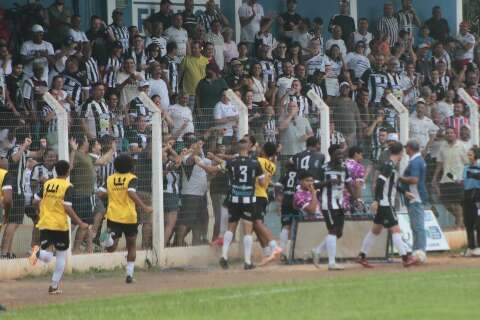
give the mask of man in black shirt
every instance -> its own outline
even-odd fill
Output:
[[[160,10],[157,12],[153,14],[145,21],[146,27],[147,28],[149,28],[153,23],[158,22],[162,22],[165,31],[167,29],[171,26],[172,16],[173,18],[173,12],[169,6],[173,3],[169,0],[162,0],[160,4]]]
[[[435,40],[439,41],[444,42],[449,35],[449,28],[448,21],[442,17],[442,14],[440,6],[435,6],[432,10],[432,17],[425,22],[425,25],[429,28],[430,32],[430,36]]]
[[[245,233],[243,241],[244,247],[244,269],[249,270],[255,268],[251,261],[251,253],[253,242],[252,234],[254,217],[256,206],[255,188],[256,178],[263,179],[263,171],[258,160],[249,156],[249,148],[247,139],[241,139],[239,142],[239,156],[226,162],[225,167],[229,180],[228,208],[229,212],[229,222],[228,229],[225,233],[220,264],[223,269],[228,269],[228,251],[238,224],[239,220],[242,219]]]
[[[352,33],[356,31],[355,23],[354,19],[349,15],[349,5],[347,0],[341,0],[339,4],[340,14],[334,15],[331,19],[328,28],[329,31],[332,32],[335,25],[341,26],[342,32],[342,38],[346,45],[350,39]]]
[[[306,144],[307,149],[301,152],[296,154],[290,159],[290,163],[292,163],[295,171],[298,172],[302,170],[308,171],[312,175],[316,181],[319,181],[321,177],[321,169],[324,164],[325,159],[324,155],[320,153],[320,143],[317,138],[312,136],[307,139]]]
[[[183,18],[183,28],[188,31],[189,38],[193,38],[194,32],[198,22],[198,18],[197,17],[194,13],[194,1],[192,0],[185,0],[184,4],[185,10],[181,13]]]
[[[302,18],[296,11],[297,1],[295,0],[287,0],[287,12],[283,13],[278,18],[278,22],[280,34],[281,34],[287,39],[291,40],[293,30],[297,27],[299,23]]]

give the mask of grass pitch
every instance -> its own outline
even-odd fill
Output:
[[[293,279],[287,279],[282,283],[270,285],[234,287],[217,289],[179,291],[165,294],[139,294],[111,299],[107,297],[102,300],[87,300],[58,305],[38,306],[8,312],[0,315],[0,319],[33,319],[37,320],[72,319],[116,320],[125,319],[131,320],[158,319],[219,319],[223,320],[244,319],[287,319],[291,320],[298,319],[390,319],[412,319],[417,320],[424,319],[447,320],[473,319],[478,317],[480,294],[480,270],[472,268],[443,271],[413,272],[409,270],[402,272],[373,274],[335,277],[306,282],[297,282]]]

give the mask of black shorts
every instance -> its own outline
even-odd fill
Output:
[[[93,224],[94,217],[93,210],[95,206],[95,203],[94,196],[74,195],[72,198],[72,206],[76,213],[82,221],[88,224]]]
[[[23,194],[20,194],[20,195],[15,192],[13,192],[12,199],[12,206],[8,212],[8,214],[6,218],[6,223],[9,224],[22,224],[25,213],[25,198]]]
[[[191,227],[200,225],[202,222],[202,218],[207,210],[207,204],[205,196],[191,195],[181,195],[181,205],[177,217],[177,225],[182,225]]]
[[[111,221],[107,219],[107,231],[108,233],[112,233],[112,238],[114,239],[118,239],[122,237],[122,234],[124,234],[126,238],[132,237],[136,237],[138,232],[138,224],[135,223],[131,224],[118,223],[118,222]]]
[[[263,223],[266,212],[266,210],[268,203],[268,198],[258,197],[256,199],[255,207],[256,209],[253,217],[255,221],[256,220],[261,220]]]
[[[67,250],[70,246],[69,231],[44,230],[40,230],[40,245],[42,250],[45,250],[52,245],[54,246],[56,250],[63,251]]]
[[[241,219],[248,221],[253,222],[254,220],[256,209],[256,204],[247,204],[231,203],[228,205],[229,219],[229,223],[233,223],[237,222]]]
[[[299,216],[299,212],[290,205],[282,205],[281,208],[281,221],[282,227],[285,226],[291,226],[294,220],[298,218]]]
[[[374,222],[375,224],[382,225],[386,228],[390,228],[395,226],[398,225],[398,218],[393,208],[385,206],[379,206],[376,214],[374,218]]]
[[[344,223],[345,216],[343,210],[339,209],[334,209],[330,210],[322,210],[322,213],[324,217],[328,231],[332,230],[343,231]]]

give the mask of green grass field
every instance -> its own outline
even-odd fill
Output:
[[[316,281],[296,282],[292,279],[281,284],[269,285],[236,287],[221,289],[183,291],[166,294],[140,294],[112,299],[107,297],[103,300],[83,301],[72,303],[34,307],[9,312],[0,315],[0,319],[33,319],[37,320],[72,319],[118,320],[123,319],[135,320],[154,319],[220,319],[224,320],[241,319],[350,319],[409,319],[418,320],[422,319],[449,320],[475,319],[480,309],[480,270],[471,268],[446,271],[386,273],[328,278],[323,278]]]

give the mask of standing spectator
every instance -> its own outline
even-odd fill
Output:
[[[84,68],[86,75],[87,84],[90,86],[96,83],[101,81],[100,74],[100,70],[98,62],[92,55],[92,50],[90,42],[85,42],[82,47],[82,53],[81,64]]]
[[[122,147],[125,136],[125,122],[127,121],[127,117],[126,112],[124,108],[120,108],[119,103],[119,99],[117,94],[113,92],[107,94],[107,98],[106,101],[108,109],[111,113],[112,119],[111,121],[112,125],[112,135],[116,140],[116,144],[120,151]]]
[[[125,53],[129,47],[130,35],[127,28],[124,24],[123,19],[123,13],[121,9],[115,9],[112,13],[112,17],[113,23],[108,26],[107,31],[111,42],[119,41],[122,45],[123,53]]]
[[[83,132],[88,139],[98,139],[105,135],[111,135],[112,125],[112,116],[107,105],[104,101],[105,87],[102,83],[97,83],[93,88],[93,97],[85,102],[80,113],[80,121]]]
[[[177,54],[177,46],[175,42],[171,42],[167,44],[167,53],[161,61],[165,64],[167,71],[168,69],[167,77],[169,92],[170,96],[176,96],[179,92],[180,88],[179,73],[179,62]]]
[[[298,115],[299,109],[296,102],[290,102],[287,107],[287,111],[279,120],[279,132],[280,144],[282,145],[281,154],[286,156],[293,155],[302,151],[306,148],[306,142],[309,137],[313,136],[313,132],[309,122],[306,118]]]
[[[185,0],[184,3],[184,11],[181,12],[183,20],[183,25],[184,29],[188,31],[189,38],[192,38],[196,27],[198,23],[198,17],[195,15],[194,10],[194,0]]]
[[[398,21],[395,16],[394,7],[392,3],[385,3],[384,8],[384,16],[379,19],[377,27],[377,31],[381,37],[378,38],[382,38],[385,36],[388,38],[390,47],[393,47],[399,38],[399,30],[400,32]]]
[[[185,147],[183,143],[183,136],[188,133],[194,133],[194,128],[192,112],[188,105],[188,95],[180,93],[177,98],[177,104],[169,106],[167,110],[171,117],[173,122],[172,127],[172,137],[176,138],[177,144],[176,149],[181,150]]]
[[[7,45],[5,44],[0,41],[0,74],[2,74],[5,76],[7,76],[12,73],[12,63],[13,61],[12,56],[9,51]]]
[[[348,69],[353,71],[354,76],[355,80],[361,78],[365,71],[371,68],[370,62],[366,55],[366,43],[362,41],[355,42],[355,51],[348,53],[345,59],[346,64]]]
[[[427,239],[425,227],[425,215],[423,206],[427,201],[426,176],[426,164],[420,152],[421,151],[421,147],[418,142],[414,140],[407,141],[406,150],[406,154],[410,157],[408,165],[404,172],[403,176],[399,177],[399,181],[404,185],[405,191],[409,192],[415,196],[411,199],[407,199],[407,205],[413,237],[413,251],[420,250],[426,253]]]
[[[147,123],[151,125],[151,111],[145,106],[140,98],[136,96],[129,102],[128,107],[128,112],[131,118],[129,122],[133,122],[140,116],[144,117]],[[149,92],[150,85],[149,81],[144,80],[139,82],[138,87],[138,95],[142,92],[148,95],[148,90]]]
[[[418,101],[416,105],[416,111],[410,116],[409,125],[409,135],[410,139],[414,139],[419,146],[421,152],[428,152],[429,147],[432,143],[439,129],[433,122],[430,118],[425,116],[426,107],[424,101]],[[408,153],[408,147],[407,150]]]
[[[104,67],[107,63],[108,55],[107,45],[109,38],[106,25],[104,21],[100,17],[93,15],[90,20],[90,29],[86,33],[88,39],[91,43],[92,47],[92,56],[98,61],[99,65]]]
[[[81,103],[83,100],[82,94],[83,80],[79,76],[79,61],[76,56],[72,56],[67,59],[66,64],[65,71],[62,75],[64,79],[63,90],[66,91],[68,96],[72,99],[73,103],[72,110],[78,113],[80,112]]]
[[[299,23],[297,28],[292,32],[292,41],[294,42],[298,42],[300,45],[302,49],[302,54],[306,55],[307,53],[308,55],[309,51],[310,40],[315,37],[310,33],[310,22],[308,18],[302,18]]]
[[[366,48],[364,53],[366,57],[367,56],[369,55],[371,51],[370,47],[370,43],[373,39],[373,37],[372,33],[368,32],[369,27],[369,23],[367,18],[360,18],[358,21],[358,31],[355,31],[352,36],[350,41],[347,43],[349,43],[351,48],[356,48],[356,44],[361,41],[362,42],[363,42]]]
[[[48,91],[48,86],[46,81],[41,78],[44,69],[42,65],[35,63],[33,67],[34,76],[24,81],[23,86],[22,92],[23,96],[23,101],[25,108],[26,113],[29,117],[29,119],[32,123],[33,127],[38,128],[39,124],[36,122],[37,120],[38,113],[41,112],[44,101],[43,100],[43,94]]]
[[[44,128],[43,132],[46,133],[46,137],[49,147],[55,150],[58,150],[58,126],[56,114],[54,109],[49,105],[45,103],[41,111],[41,118],[43,122]],[[71,105],[73,105],[73,101],[68,97],[66,92],[63,89],[64,80],[62,76],[58,75],[53,78],[50,92],[53,97],[62,105],[67,114],[70,114],[71,110]]]
[[[144,41],[142,36],[140,35],[137,35],[133,36],[133,46],[129,47],[126,53],[126,57],[132,58],[133,59],[136,66],[136,70],[139,72],[144,72],[147,68],[147,55],[145,51]]]
[[[362,164],[363,158],[363,149],[357,146],[353,146],[348,149],[348,159],[345,160],[345,166],[351,179],[349,183],[352,194],[345,190],[344,195],[344,205],[345,209],[351,213],[353,213],[358,210],[362,211],[365,210],[363,203],[362,196],[362,192],[365,181],[366,171],[364,165]]]
[[[425,25],[429,28],[430,32],[430,36],[437,41],[444,42],[449,35],[449,28],[448,21],[442,17],[441,6],[434,6],[432,10],[432,17],[425,22]]]
[[[456,38],[458,47],[456,51],[455,58],[456,61],[459,66],[462,67],[469,64],[473,61],[475,44],[476,44],[475,36],[469,33],[470,29],[470,24],[464,20],[459,27],[459,34]]]
[[[108,58],[106,66],[104,72],[104,77],[103,81],[106,85],[108,89],[114,89],[117,85],[117,81],[118,75],[122,65],[123,58],[122,57],[123,47],[120,41],[115,41],[112,45],[111,53]]]
[[[246,0],[238,10],[238,14],[240,18],[241,28],[241,41],[246,43],[249,47],[249,52],[253,53],[255,38],[255,34],[260,31],[260,21],[264,15],[264,11],[262,5],[255,0]]]
[[[209,128],[214,123],[214,107],[220,100],[224,91],[228,86],[224,79],[219,77],[215,67],[210,64],[206,66],[206,77],[199,82],[196,91],[196,97],[197,104],[195,108],[198,118],[197,117],[199,123],[197,127],[201,132]]]
[[[421,22],[412,5],[412,0],[402,0],[402,10],[398,11],[397,14],[399,29],[400,31],[404,31],[409,33],[412,37],[417,32],[414,32],[414,26],[421,28]]]
[[[349,43],[351,36],[355,30],[355,22],[353,18],[349,14],[349,0],[341,0],[339,3],[339,7],[340,13],[333,16],[329,23],[328,30],[334,34],[334,27],[339,26],[342,34],[341,37],[345,43]],[[344,56],[347,54],[345,52]]]
[[[466,154],[465,146],[458,140],[454,129],[448,126],[445,132],[446,141],[441,147],[437,159],[435,171],[432,180],[432,185],[435,191],[440,197],[440,201],[455,218],[455,225],[459,228],[463,228],[463,210],[460,202],[463,197],[463,191],[461,183],[463,175],[463,169],[468,160]]]
[[[165,233],[164,240],[166,245],[168,245],[177,221],[177,215],[179,207],[180,179],[180,167],[182,159],[173,149],[172,141],[168,141],[166,146],[163,149],[163,182],[164,201],[165,223]],[[150,171],[144,170],[146,172],[143,174],[147,177],[151,177]]]
[[[207,0],[205,4],[205,11],[201,12],[199,16],[199,22],[204,28],[207,33],[211,31],[211,25],[213,21],[217,20],[221,22],[222,26],[229,26],[229,21],[221,11],[219,7],[216,4],[214,0]]]
[[[172,22],[173,20],[172,26],[165,30],[165,35],[167,42],[175,42],[177,45],[177,56],[181,59],[185,56],[187,51],[188,35],[187,31],[182,27],[183,23],[182,14],[178,13],[173,16]]]
[[[311,56],[306,62],[307,73],[310,77],[311,76],[318,70],[321,72],[325,72],[325,68],[326,58],[323,54],[321,48],[321,42],[319,38],[313,38],[310,43],[310,48]]]
[[[454,103],[453,110],[453,115],[445,119],[445,125],[444,123],[445,128],[451,128],[453,129],[456,136],[458,139],[460,136],[460,130],[462,126],[470,124],[469,123],[469,119],[463,115],[464,113],[464,105],[462,101],[457,101]]]
[[[160,3],[160,10],[157,12],[153,14],[145,21],[147,30],[151,31],[151,26],[158,22],[162,23],[164,29],[168,29],[171,25],[172,22],[173,12],[170,7],[172,3],[170,0],[162,0]]]
[[[463,208],[465,229],[467,236],[467,249],[463,255],[467,257],[472,256],[480,256],[480,225],[478,222],[478,210],[480,209],[478,205],[480,199],[478,193],[480,189],[480,169],[479,165],[480,155],[480,148],[471,148],[467,154],[469,162],[465,166],[463,175],[464,193],[464,199]],[[475,238],[475,230],[477,234]]]
[[[351,147],[357,144],[357,132],[360,128],[360,114],[357,105],[351,98],[351,88],[349,82],[342,82],[340,85],[340,97],[334,98],[331,104],[333,119],[335,123],[335,127],[343,134],[346,140],[347,146]]]
[[[343,40],[343,35],[341,26],[335,25],[332,30],[332,38],[326,41],[325,48],[327,51],[330,50],[333,45],[337,45],[339,47],[343,57],[346,57],[347,53],[346,43],[348,43]]]
[[[72,14],[70,8],[66,7],[64,0],[55,0],[55,3],[51,5],[48,9],[49,30],[48,37],[55,47],[58,48],[63,41],[69,34],[69,30]]]
[[[296,29],[302,18],[296,11],[297,4],[297,0],[287,0],[287,11],[279,16],[277,22],[278,22],[279,30],[280,34],[284,37],[291,40],[292,36],[292,32]]]
[[[160,96],[162,109],[165,110],[169,107],[170,101],[168,87],[166,83],[162,78],[162,74],[163,70],[159,64],[155,64],[151,65],[152,70],[152,77],[149,82],[150,89],[148,93],[150,97],[156,95]]]
[[[211,24],[211,31],[205,35],[205,41],[213,44],[214,48],[214,53],[215,61],[221,70],[223,70],[225,65],[224,56],[224,48],[225,44],[224,39],[221,32],[221,24],[219,20],[214,20]]]
[[[225,65],[228,65],[233,59],[237,59],[239,56],[239,54],[236,42],[233,39],[233,31],[234,30],[229,27],[227,27],[223,29],[222,33],[224,41],[223,55],[224,57]]]
[[[115,88],[120,92],[120,103],[122,107],[128,106],[128,103],[136,97],[138,93],[138,82],[145,80],[143,72],[136,72],[136,66],[135,61],[131,58],[127,57],[123,63],[123,69],[119,72],[116,80],[117,83]]]
[[[294,69],[292,63],[289,61],[285,61],[282,65],[283,72],[282,73],[282,77],[280,77],[277,81],[276,86],[278,87],[277,96],[277,97],[281,97],[286,94],[288,90],[292,88],[292,82],[297,79],[294,76]]]
[[[223,129],[223,133],[222,144],[229,146],[233,144],[235,130],[238,125],[239,115],[237,108],[232,104],[226,95],[226,89],[222,93],[220,101],[215,105],[214,110],[214,115],[215,123],[219,128]]]
[[[162,22],[156,22],[152,24],[150,36],[147,37],[145,41],[145,46],[147,47],[151,44],[156,44],[160,51],[159,57],[163,57],[166,53],[167,40],[163,34],[164,30]]]
[[[201,54],[201,44],[197,41],[193,41],[191,48],[191,54],[186,56],[182,61],[180,65],[180,82],[183,83],[183,92],[189,95],[189,105],[192,110],[194,109],[196,98],[196,89],[199,81],[205,77],[206,70],[206,66],[209,64],[208,59]]]
[[[301,82],[297,79],[292,81],[292,85],[282,98],[280,104],[280,114],[285,113],[289,103],[293,101],[295,102],[299,109],[299,115],[301,116],[308,117],[309,115],[314,113],[313,107],[310,107],[310,103],[306,96],[302,95],[303,89]]]
[[[370,102],[378,106],[381,102],[384,95],[385,91],[389,86],[388,76],[384,69],[385,61],[385,57],[380,54],[375,57],[375,61],[372,67],[366,71],[362,76],[361,79],[366,88],[368,88],[370,100]]]
[[[43,40],[44,34],[44,30],[42,26],[38,25],[34,25],[32,28],[33,35],[32,40],[27,41],[23,43],[20,52],[23,60],[24,66],[25,78],[27,79],[33,76],[33,63],[37,63],[43,65],[43,74],[40,79],[46,80],[48,79],[49,65],[54,63],[53,57],[54,51],[52,44],[48,42]]]
[[[71,18],[71,27],[69,31],[69,34],[73,39],[75,43],[82,44],[83,42],[87,42],[89,41],[85,33],[81,29],[81,17],[78,15],[73,15]]]
[[[228,86],[234,90],[238,89],[245,84],[245,76],[243,68],[243,64],[237,59],[233,59],[230,63],[230,72],[225,78],[226,83],[227,81]]]

